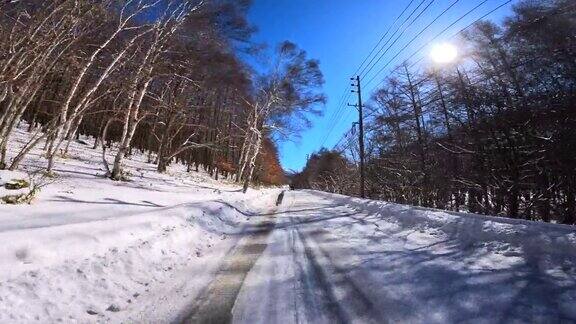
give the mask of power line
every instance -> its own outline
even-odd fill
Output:
[[[417,39],[437,21],[456,5],[460,0],[456,0],[453,2],[437,16],[427,25],[422,29],[403,47],[381,68],[375,74],[366,84],[367,85],[374,81],[379,74],[395,59],[410,45]],[[485,3],[488,0],[484,0]]]
[[[424,32],[435,22],[440,18],[455,5],[459,1],[455,1],[446,9],[430,23],[423,29],[407,44],[381,69],[378,72],[368,83],[372,82],[378,74],[396,58],[405,49],[416,39]],[[410,57],[412,57],[417,53],[423,49],[432,42],[460,21],[475,11],[480,7],[488,1],[485,0],[467,12],[435,36],[433,39],[413,53]],[[484,15],[468,26],[457,33],[453,37],[471,26],[477,22],[485,18],[494,12],[513,1],[509,0],[504,3],[491,10],[491,11]],[[431,4],[430,2],[427,7],[422,10],[417,17],[413,19],[412,24],[416,21]],[[419,7],[423,2],[422,2],[403,23],[397,30],[408,20]],[[372,69],[376,65],[389,49],[381,55],[377,62],[372,65]],[[406,29],[401,32],[401,33],[394,42],[391,46],[395,45],[394,44],[405,31]],[[382,82],[371,89],[370,92],[375,88],[382,83]],[[392,38],[397,31],[390,37]],[[339,142],[340,143],[342,141],[342,137]],[[347,132],[343,135],[346,136]]]
[[[445,32],[482,5],[487,1],[484,1],[461,17],[442,31],[436,35],[428,42],[421,47],[412,54],[407,60],[409,60],[426,47],[428,46]],[[512,2],[514,0],[509,0],[491,10],[462,29],[448,38],[448,39],[452,39],[469,28],[498,10]],[[411,68],[422,60],[426,56],[422,57],[410,66]]]
[[[374,57],[370,61],[362,70],[360,74],[364,73],[377,56],[392,39],[398,32],[427,0],[422,0],[412,11],[404,20],[398,27],[390,37],[381,47]],[[372,55],[378,46],[383,40],[398,21],[410,7],[415,0],[411,0],[409,3],[397,17],[393,23],[388,29],[361,64],[356,70],[356,72],[360,70],[365,63]],[[340,115],[339,118],[337,116],[335,121],[334,118],[331,118],[332,122],[330,128],[326,136],[325,136],[321,146],[323,146],[335,128],[339,123],[343,115]],[[418,14],[409,24],[413,24],[436,0],[431,0],[425,8],[421,11]],[[344,102],[341,102],[338,107],[336,113],[337,115],[341,113],[344,107]],[[398,37],[395,41],[409,28],[407,27],[402,30],[402,31]],[[349,92],[346,102],[350,96]],[[388,48],[383,55],[390,49]]]
[[[329,124],[330,124],[328,131],[323,139],[321,146],[323,147],[330,136],[343,117],[342,111],[346,103],[351,94],[346,90],[349,88],[345,88],[344,92],[336,109],[330,118]],[[411,6],[415,0],[411,0],[408,5],[404,8],[378,42],[356,70],[355,74],[359,71],[366,62],[372,55],[378,46],[386,37],[394,26],[401,18]],[[403,21],[402,23],[394,32],[386,42],[376,54],[377,56],[390,41],[398,31],[414,14],[427,0],[422,0]],[[365,67],[362,72],[362,74],[369,65],[373,62],[376,57],[375,55]],[[428,7],[436,0],[431,0],[427,7]],[[349,96],[345,96],[347,92]],[[406,28],[402,33],[405,32]],[[423,13],[421,12],[419,16]],[[415,21],[414,19],[411,23]]]
[[[389,47],[378,57],[378,56],[389,42],[390,42],[402,27],[407,23],[422,6],[427,0],[422,0],[411,12],[398,27],[377,53],[362,70],[361,74],[365,72],[367,76],[390,49],[402,36],[410,26],[418,20],[430,7],[436,0],[431,0],[411,21],[409,25],[404,28]],[[458,3],[461,0],[455,0],[452,4],[439,15],[423,29],[407,44],[404,47],[400,52],[395,55],[393,59],[386,64],[386,66],[379,70],[375,76],[368,82],[369,85],[382,71],[388,65],[406,48],[432,25]],[[321,146],[324,146],[326,142],[336,127],[340,122],[343,116],[342,111],[344,107],[344,102],[340,101],[337,110],[333,113],[329,123],[330,125],[327,133],[322,142]],[[412,0],[402,11],[397,17],[376,45],[372,49],[368,55],[363,61],[356,71],[359,71],[365,63],[371,56],[396,24],[411,6],[415,0]],[[349,98],[350,94],[345,99]],[[378,58],[374,63],[377,56]]]
[[[484,1],[467,12],[462,16],[445,28],[424,45],[414,52],[409,58],[415,57],[414,56],[455,25],[487,2],[488,1]],[[478,18],[448,38],[451,39],[457,36],[480,21],[484,19],[503,7],[514,1],[512,0],[508,0],[489,11],[485,14]],[[352,144],[351,131],[355,128],[353,128],[342,135],[342,136],[334,147],[334,149],[341,145],[343,141],[347,141],[349,144],[342,148],[342,154],[347,149],[351,149],[353,142]],[[575,3],[567,6],[556,13],[546,16],[554,16],[556,15],[570,13],[570,11],[563,12],[567,9],[576,5]],[[470,84],[472,85],[490,80],[492,77],[487,77],[476,81]],[[517,64],[512,68],[517,68],[530,62],[531,60]],[[379,85],[386,81],[384,80],[377,85],[371,91]],[[419,61],[423,59],[422,57]],[[414,64],[410,66],[411,68]]]
[[[351,93],[347,91],[342,97],[342,99],[338,105],[336,110],[333,115],[333,118],[330,119],[329,126],[330,124],[329,129],[324,138],[322,142],[321,147],[323,147],[335,128],[340,122],[342,115],[341,115],[345,105],[344,103],[348,101],[348,100],[351,95]]]
[[[355,75],[359,74],[359,70],[363,67],[366,62],[372,55],[384,39],[388,34],[392,28],[404,14],[412,4],[415,0],[411,0],[401,13],[396,18],[376,44],[365,58],[357,69],[353,74]]]
[[[345,100],[347,92],[344,92],[341,96],[339,100],[338,99],[338,104],[336,105],[337,109],[336,111],[333,111],[328,123],[330,125],[332,125],[335,120],[337,119],[340,109],[339,109],[342,104]]]
[[[348,130],[347,130],[340,138],[338,142],[333,146],[333,149],[336,150],[342,143],[351,133],[352,132],[350,132],[352,128]]]
[[[328,123],[330,126],[329,125],[329,130],[324,137],[322,141],[321,147],[323,147],[325,143],[331,134],[334,128],[334,126],[339,120],[341,116],[339,116],[342,111],[345,102],[347,102],[347,101],[350,96],[350,94],[348,90],[348,87],[346,87],[338,102],[336,110],[333,112],[330,118]]]
[[[460,21],[470,14],[475,11],[488,1],[485,0],[470,10],[460,17],[454,22],[452,23],[446,28],[439,33],[429,41],[425,45],[420,47],[420,48],[410,55],[411,58],[428,46],[435,40],[443,34]],[[449,38],[457,37],[456,36],[491,14],[499,9],[512,2],[514,0],[508,0],[493,9],[459,31]],[[369,92],[371,92],[380,85],[385,82],[385,77],[383,80],[373,87]],[[374,77],[368,83],[372,82],[376,78]],[[424,58],[422,58],[418,61],[420,61]],[[395,56],[396,58],[399,54]],[[413,64],[411,67],[415,65]]]
[[[418,14],[400,33],[394,40],[386,49],[382,54],[381,51],[386,44],[383,46],[379,52],[381,54],[378,58],[370,67],[366,72],[366,68],[360,73],[362,78],[369,74],[373,69],[396,43],[409,28],[425,13],[436,0],[431,0]],[[391,39],[395,36],[392,35]],[[371,60],[370,64],[374,61]],[[414,10],[416,10],[420,7],[418,7]],[[425,1],[423,0],[421,4]],[[409,15],[408,19],[411,17]]]
[[[348,110],[345,118],[343,118],[343,120],[347,120],[351,118],[350,116],[352,112],[352,110]],[[342,138],[346,133],[343,135],[342,135],[339,141],[339,143],[342,139]],[[338,145],[334,145],[335,148]],[[344,115],[341,116],[344,117]]]

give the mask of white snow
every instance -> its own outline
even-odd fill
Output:
[[[273,207],[278,189],[250,190],[246,196],[232,183],[214,181],[206,173],[186,173],[183,166],[175,164],[167,175],[157,174],[153,165],[144,163],[144,157],[138,155],[128,162],[133,182],[114,182],[103,177],[104,172],[100,162],[100,151],[79,143],[73,143],[68,159],[59,159],[55,170],[58,175],[54,182],[43,188],[38,198],[30,205],[0,205],[0,323],[57,322],[75,323],[112,322],[168,322],[187,306],[210,279],[220,260],[235,243],[237,235],[250,220],[241,211],[255,211]],[[25,163],[24,170],[32,172],[42,167],[45,162],[37,149]],[[19,178],[27,179],[27,173],[3,171],[0,175],[3,181]],[[22,143],[27,137],[21,130],[16,138]]]
[[[128,162],[133,181],[124,184],[103,178],[99,151],[74,142],[70,157],[58,161],[55,182],[43,188],[33,205],[0,205],[0,323],[169,323],[186,318],[202,293],[220,275],[218,270],[230,255],[241,262],[256,261],[243,278],[231,312],[235,323],[379,323],[383,322],[402,323],[523,323],[576,322],[576,231],[574,227],[442,211],[367,200],[311,191],[287,192],[280,210],[273,206],[279,189],[250,190],[245,196],[233,183],[215,181],[203,173],[186,173],[181,165],[173,165],[167,175],[158,174],[139,154]],[[274,231],[255,240],[243,240],[259,230],[258,223],[264,218],[252,216],[264,216],[275,223]],[[24,170],[34,171],[44,162],[38,149],[26,162]],[[16,138],[21,142],[27,136],[21,131]],[[243,260],[241,250],[249,254]]]
[[[574,227],[447,212],[366,200],[312,191],[291,192],[286,199],[292,205],[287,212],[278,216],[276,233],[251,273],[235,306],[235,320],[239,323],[263,323],[262,318],[272,318],[271,322],[292,323],[306,322],[323,323],[337,322],[372,323],[386,322],[399,323],[450,323],[463,322],[496,323],[547,323],[576,321],[576,247]],[[270,296],[280,296],[278,290],[284,291],[294,287],[290,292],[270,301]]]

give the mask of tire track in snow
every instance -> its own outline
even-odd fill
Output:
[[[304,234],[300,231],[298,231],[299,238],[304,246],[306,256],[312,266],[320,284],[331,305],[330,310],[333,315],[337,317],[337,323],[386,323],[382,316],[376,308],[373,303],[362,291],[348,276],[342,268],[341,270],[331,258],[335,256],[327,252],[327,247],[321,245],[314,237],[320,235],[327,234],[325,230],[319,229]]]
[[[333,323],[382,323],[381,316],[372,303],[354,283],[343,270],[338,267],[332,258],[337,258],[339,255],[329,252],[330,247],[323,242],[323,234],[329,234],[321,229],[309,228],[310,224],[301,222],[299,218],[309,216],[298,211],[291,211],[294,201],[282,214],[287,214],[288,228],[281,226],[277,229],[285,231],[279,238],[287,240],[292,260],[298,267],[298,273],[293,286],[299,296],[299,301],[292,305],[296,322],[306,321]],[[247,236],[241,239],[224,260],[214,279],[196,300],[189,314],[182,323],[231,323],[233,319],[233,309],[247,276],[268,246],[270,235],[276,228],[278,218],[273,220],[269,219],[260,224]]]
[[[270,234],[274,228],[274,221],[267,220],[255,226],[253,230],[249,236],[243,237],[240,241],[224,259],[221,266],[210,285],[200,294],[190,312],[181,323],[200,323],[211,324],[230,323],[232,319],[232,310],[238,295],[246,277],[267,246],[267,241]]]
[[[300,231],[296,229],[296,236],[303,246],[305,259],[309,269],[303,272],[302,277],[303,286],[306,289],[304,297],[310,298],[318,291],[322,296],[325,310],[327,310],[328,316],[331,317],[331,322],[338,323],[346,323],[348,322],[346,314],[340,304],[339,304],[336,296],[331,288],[330,284],[321,264],[319,262],[315,256],[306,240]],[[310,299],[307,303],[314,305]],[[316,313],[319,310],[313,309]]]
[[[314,222],[313,216],[306,211],[302,213],[288,210],[289,215],[290,230],[293,234],[293,250],[295,261],[300,267],[300,285],[305,291],[303,295],[305,306],[310,322],[315,322],[319,314],[329,323],[385,323],[385,316],[378,311],[374,304],[355,283],[344,270],[337,265],[340,257],[346,257],[338,253],[338,248],[333,251],[334,247],[331,242],[336,242],[335,238],[330,240],[330,233],[322,227],[323,222],[318,223]],[[323,211],[330,214],[323,217],[331,218],[330,212],[340,215],[342,210],[334,210],[328,209]],[[301,255],[301,259],[297,260],[296,255]],[[317,299],[321,299],[321,304],[316,303]],[[292,198],[296,200],[295,193]]]

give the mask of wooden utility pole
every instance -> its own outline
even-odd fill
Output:
[[[359,127],[359,145],[360,153],[359,151],[360,159],[360,196],[365,199],[365,177],[364,164],[365,160],[364,149],[364,138],[363,115],[363,108],[361,92],[361,81],[360,76],[350,79],[357,82],[351,85],[357,89],[351,91],[357,93],[358,97],[358,103],[355,105],[349,105],[357,108],[359,113],[359,119],[358,123]]]

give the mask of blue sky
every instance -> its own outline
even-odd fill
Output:
[[[323,146],[331,149],[357,118],[357,114],[353,107],[340,108],[339,103],[344,93],[349,90],[350,78],[396,18],[411,0],[255,0],[248,18],[259,30],[254,37],[255,41],[273,45],[285,40],[290,40],[306,50],[310,58],[319,59],[326,82],[324,90],[328,98],[323,117],[313,117],[314,126],[302,134],[300,139],[290,142],[280,143],[281,163],[286,170],[301,170],[305,164],[307,155],[318,150]],[[375,67],[364,79],[365,83],[371,79],[376,79],[363,90],[367,92],[382,79],[391,68],[400,63],[429,40],[461,16],[484,1],[480,0],[426,0],[417,12],[432,2],[432,4],[417,21],[406,29],[405,33],[389,50]],[[436,41],[445,40],[464,27],[506,1],[502,0],[489,0],[450,29]],[[457,3],[439,19],[394,60],[391,59],[419,32],[455,1]],[[499,21],[510,12],[514,1],[488,16],[490,20]],[[420,4],[422,0],[414,0],[405,16]],[[375,74],[389,61],[390,65],[379,74]],[[424,50],[414,58],[418,59],[428,51]],[[334,129],[327,138],[330,128]]]

